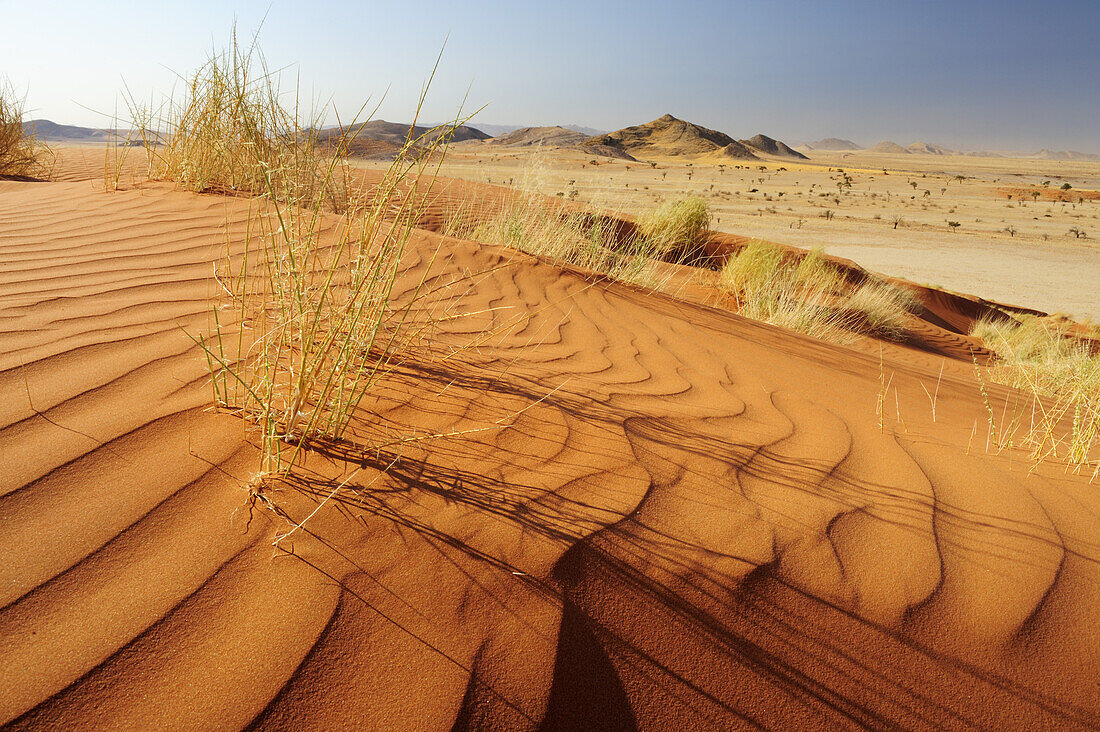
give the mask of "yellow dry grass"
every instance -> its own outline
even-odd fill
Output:
[[[51,149],[32,132],[25,130],[23,122],[24,100],[17,95],[10,81],[5,80],[0,83],[0,176],[49,178],[54,157]]]

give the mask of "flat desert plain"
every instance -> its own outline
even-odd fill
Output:
[[[11,729],[327,729],[448,730],[735,729],[1088,729],[1100,721],[1100,498],[1093,470],[1036,458],[1003,429],[1041,411],[1046,402],[982,379],[970,326],[995,310],[976,300],[916,286],[904,343],[861,337],[843,346],[742,317],[712,298],[664,294],[510,249],[440,234],[438,200],[428,199],[395,276],[391,303],[441,308],[424,345],[403,355],[357,406],[345,439],[317,445],[283,478],[257,478],[263,435],[238,413],[213,407],[209,336],[235,326],[219,268],[223,255],[249,253],[248,224],[266,210],[246,196],[188,192],[128,169],[117,190],[105,191],[102,158],[63,152],[53,181],[0,180],[0,678],[0,723]],[[847,253],[905,253],[922,279],[1012,303],[1097,313],[1087,282],[1098,203],[1050,203],[1039,175],[1018,179],[992,169],[880,170],[878,160],[695,169],[681,164],[589,163],[591,156],[552,162],[547,191],[629,210],[680,189],[706,192],[722,230]],[[520,177],[529,160],[457,149],[437,193],[491,207],[512,193],[500,182]],[[1056,249],[1078,265],[1053,289],[1036,266],[999,279],[979,264]],[[337,252],[344,237],[333,213],[316,228],[318,240]],[[966,253],[973,265],[935,269],[941,248]],[[1036,187],[1041,199],[1009,200],[996,189]],[[1096,178],[1085,170],[1066,178],[1077,190]],[[1065,238],[1074,224],[1089,231],[1086,241]],[[365,164],[361,180],[377,186],[379,177]],[[839,166],[853,181],[838,191]]]
[[[551,196],[558,195],[627,214],[641,214],[669,196],[698,195],[708,202],[716,230],[808,248],[822,247],[829,254],[852,259],[872,271],[1048,312],[1100,321],[1100,162],[949,155],[808,151],[809,161],[783,159],[731,160],[722,165],[679,157],[658,157],[632,162],[561,148],[509,148],[469,142],[453,146],[442,169],[446,175],[494,185],[525,187]]]

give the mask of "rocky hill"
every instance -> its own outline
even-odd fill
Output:
[[[768,155],[792,158],[797,159],[808,160],[807,156],[793,149],[784,143],[762,134],[758,134],[751,138],[740,140],[742,144]]]
[[[716,155],[739,159],[756,159],[756,155],[751,148],[723,133],[684,121],[667,114],[649,123],[628,127],[603,135],[595,136],[581,143],[581,148],[595,148],[604,147],[619,150],[633,157],[666,157]]]
[[[527,127],[490,139],[488,144],[512,147],[528,147],[541,145],[553,147],[564,147],[576,145],[588,139],[588,135],[559,126],[548,126],[546,127]]]

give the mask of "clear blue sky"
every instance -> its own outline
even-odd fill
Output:
[[[244,35],[255,29],[266,14],[260,42],[272,66],[294,64],[306,92],[349,110],[391,88],[380,117],[405,122],[440,47],[449,34],[442,68],[430,93],[426,119],[436,122],[453,114],[469,89],[468,108],[488,104],[479,121],[503,124],[581,124],[608,130],[648,121],[666,112],[743,138],[760,131],[783,139],[810,140],[833,135],[868,144],[887,138],[905,144],[918,139],[957,147],[1030,150],[1042,147],[1100,152],[1100,0],[926,0],[746,1],[579,2],[374,1],[356,2],[213,2],[205,0],[41,2],[0,0],[0,73],[26,94],[30,115],[65,123],[102,126],[106,121],[82,107],[112,112],[123,78],[139,96],[171,88],[175,72],[191,71],[215,45],[224,45],[235,17]]]

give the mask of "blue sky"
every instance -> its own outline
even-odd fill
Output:
[[[175,72],[188,72],[215,46],[225,45],[234,18],[246,36],[264,21],[260,42],[272,66],[291,65],[307,95],[334,102],[344,112],[389,91],[379,117],[407,121],[440,47],[448,37],[442,67],[431,90],[425,117],[433,122],[453,115],[468,92],[467,108],[487,107],[476,119],[497,124],[582,124],[607,130],[647,121],[667,112],[744,138],[760,131],[783,139],[810,140],[833,135],[868,144],[887,138],[905,144],[918,139],[957,147],[1030,150],[1042,147],[1100,152],[1100,4],[1099,0],[906,2],[900,0],[608,2],[435,2],[285,2],[60,2],[35,4],[0,0],[0,23],[10,29],[0,50],[0,73],[26,94],[30,115],[68,123],[102,126],[107,120],[85,108],[112,113],[123,79],[140,96],[171,89]]]

